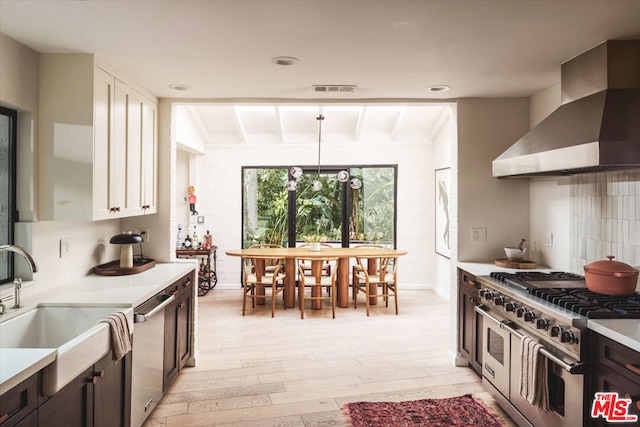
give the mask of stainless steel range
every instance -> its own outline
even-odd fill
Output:
[[[527,271],[515,273],[498,272],[477,278],[481,284],[480,294],[483,302],[474,309],[483,316],[483,384],[518,424],[538,426],[579,426],[586,424],[584,412],[587,397],[585,393],[588,351],[588,335],[586,327],[588,318],[640,318],[640,293],[627,297],[610,297],[589,292],[583,277],[572,273]],[[550,411],[545,411],[532,405],[519,394],[519,374],[521,370],[520,344],[524,336],[532,337],[544,346],[541,352],[547,359]]]

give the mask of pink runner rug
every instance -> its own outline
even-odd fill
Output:
[[[463,396],[439,399],[427,399],[398,402],[356,402],[345,404],[343,410],[346,421],[351,427],[406,427],[429,426],[482,426],[501,427],[502,425],[498,417],[493,414],[480,402],[468,394]]]

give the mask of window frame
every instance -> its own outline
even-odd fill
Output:
[[[0,115],[7,117],[9,122],[8,131],[8,142],[7,153],[8,169],[6,186],[7,186],[8,205],[7,210],[7,242],[0,241],[0,245],[5,244],[14,244],[14,230],[15,224],[18,220],[17,201],[16,202],[17,192],[17,129],[18,111],[0,106]],[[0,284],[4,284],[13,281],[14,277],[13,258],[13,253],[9,252],[4,252],[6,265],[7,277],[0,277]]]

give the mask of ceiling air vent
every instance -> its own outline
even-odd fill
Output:
[[[353,93],[357,85],[313,85],[312,87],[314,92],[325,93]]]

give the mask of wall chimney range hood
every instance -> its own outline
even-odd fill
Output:
[[[561,65],[561,79],[562,105],[539,124],[493,161],[493,177],[520,177],[555,176],[631,168],[640,168],[640,40],[607,41]]]

